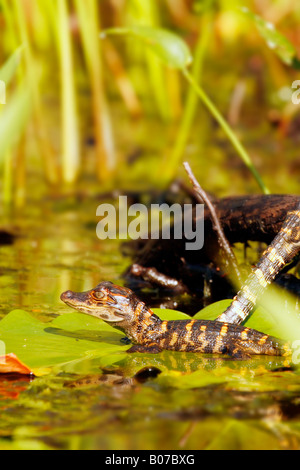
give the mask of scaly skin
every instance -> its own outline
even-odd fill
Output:
[[[61,295],[61,299],[68,305],[84,313],[100,318],[112,326],[124,332],[135,345],[128,352],[146,352],[155,353],[165,350],[221,354],[228,354],[235,358],[244,359],[254,354],[273,355],[286,355],[289,351],[288,346],[279,340],[252,329],[236,325],[216,321],[190,320],[163,321],[156,315],[127,288],[117,286],[109,282],[102,282],[96,288],[86,292],[78,293],[67,291]]]
[[[290,263],[300,250],[300,203],[296,210],[289,212],[287,217],[280,231],[273,241],[268,247],[246,282],[242,288],[238,293],[229,307],[222,315],[217,318],[218,321],[239,324],[243,322],[252,311],[257,300],[269,284],[274,280],[277,275],[286,264]]]
[[[296,256],[300,249],[300,203],[296,210],[289,213],[279,233],[268,248],[229,308],[215,321],[195,320],[163,321],[156,315],[128,289],[114,285],[109,282],[103,282],[94,289],[81,293],[67,291],[61,295],[61,299],[68,305],[84,313],[95,316],[124,332],[135,345],[128,352],[150,352],[155,353],[165,349],[177,351],[224,354],[228,354],[236,358],[246,358],[253,354],[272,355],[285,355],[290,354],[289,346],[278,339],[248,328],[239,325],[249,314],[253,308],[258,297],[275,278],[279,271]]]

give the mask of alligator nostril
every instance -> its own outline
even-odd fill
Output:
[[[64,301],[65,299],[69,299],[72,298],[73,292],[69,290],[70,291],[67,291],[61,294],[60,298]]]

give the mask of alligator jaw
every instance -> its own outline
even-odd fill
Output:
[[[96,305],[89,300],[88,292],[78,293],[69,290],[61,294],[60,299],[69,306],[81,312],[98,318],[110,323],[115,323],[124,320],[124,316],[120,314],[112,307],[105,305],[100,304]]]

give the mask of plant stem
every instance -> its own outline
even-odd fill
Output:
[[[147,48],[142,48],[142,57],[145,59],[147,79],[152,93],[154,103],[161,119],[166,122],[170,121],[172,118],[172,112],[169,101],[167,98],[167,93],[166,72],[163,65],[154,52]],[[128,23],[129,26],[136,25],[145,26],[149,26],[153,28],[159,28],[161,23],[160,18],[160,12],[159,3],[152,0],[129,0],[127,6],[129,22]]]
[[[72,53],[72,49],[68,16],[68,8],[66,0],[58,0],[57,4],[58,12],[58,25],[61,65],[62,101],[62,117],[63,127],[62,131],[63,137],[63,155],[62,159],[63,179],[65,183],[73,183],[78,175],[80,160],[80,155],[78,134],[77,111],[74,80],[74,71]]]
[[[104,181],[109,180],[111,175],[117,166],[114,138],[111,118],[104,88],[101,43],[99,40],[99,34],[101,18],[99,18],[100,13],[98,8],[99,6],[96,0],[87,0],[83,3],[82,0],[75,0],[75,5],[79,21],[84,53],[92,91],[92,108],[94,123],[94,128],[96,143],[96,160],[97,174],[100,181]]]
[[[190,84],[198,95],[200,99],[214,117],[219,124],[246,165],[253,175],[257,182],[260,187],[265,194],[269,194],[269,191],[263,182],[258,172],[254,166],[248,154],[245,149],[236,136],[231,128],[207,95],[202,88],[201,88],[187,69],[183,69],[182,71],[185,77]]]
[[[6,155],[4,159],[3,172],[3,179],[2,198],[4,205],[10,205],[12,201],[12,177],[13,173],[12,162],[12,154],[11,150],[9,150]]]
[[[171,180],[177,170],[181,158],[184,152],[195,114],[198,100],[198,96],[193,87],[190,87],[189,89],[183,116],[175,143],[170,156],[168,159],[167,166],[165,170],[165,174],[168,181]],[[199,82],[202,71],[203,61],[211,31],[211,23],[210,19],[205,21],[201,35],[199,35],[198,41],[196,46],[194,64],[192,73],[195,80]]]
[[[25,8],[25,4],[19,0],[14,0],[12,4],[13,10],[14,16],[15,14],[18,31],[24,51],[24,56],[26,68],[26,73],[28,82],[27,85],[32,95],[32,98],[34,110],[34,119],[35,131],[40,154],[44,161],[46,177],[51,184],[56,184],[58,181],[58,173],[54,155],[49,148],[48,141],[48,137],[44,118],[40,92],[39,89],[39,76],[33,51],[24,8]],[[24,81],[24,76],[20,76],[20,80]]]

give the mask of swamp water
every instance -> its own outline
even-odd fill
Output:
[[[95,233],[97,201],[64,201],[41,203],[14,220],[14,229],[17,235],[13,244],[1,247],[1,307],[0,338],[6,342],[7,353],[14,352],[24,362],[31,366],[38,376],[33,378],[4,375],[0,377],[0,449],[103,449],[107,450],[128,449],[288,449],[300,447],[300,375],[284,359],[256,357],[246,362],[234,362],[229,360],[190,354],[166,352],[156,355],[126,355],[125,351],[128,346],[122,342],[122,334],[93,318],[72,311],[59,300],[60,293],[69,288],[78,291],[89,289],[104,279],[122,283],[121,275],[130,263],[130,259],[123,256],[118,242],[98,240]]]
[[[100,202],[96,197],[76,197],[36,197],[14,215],[1,214],[2,226],[17,234],[13,244],[0,247],[1,296],[0,313],[0,341],[5,341],[6,353],[13,352],[36,373],[35,378],[0,375],[0,449],[103,449],[108,450],[153,449],[300,449],[300,372],[282,358],[258,357],[242,362],[194,354],[166,352],[156,355],[127,355],[122,334],[94,318],[75,312],[60,301],[60,295],[64,290],[85,291],[104,280],[123,283],[122,275],[131,262],[131,258],[123,256],[119,241],[100,241],[96,236],[96,209]],[[187,158],[206,189],[220,196],[238,193],[254,193],[257,188],[248,174],[240,175],[241,165],[237,157],[230,156],[230,164],[217,146],[200,148],[198,142],[187,149]],[[273,148],[268,158],[263,154],[266,182],[272,191],[298,193],[298,180],[294,177],[295,147],[286,150],[283,160],[281,144],[276,146],[276,180],[274,174],[275,162]],[[157,156],[152,163],[147,154],[126,173],[129,186],[142,190],[140,182],[150,179],[149,187],[157,187]],[[128,144],[128,136],[132,134],[132,127],[119,126],[125,131],[120,144],[128,154],[132,143]],[[145,133],[134,130],[136,146],[145,141]],[[161,141],[153,145],[152,154],[161,155]],[[209,165],[199,159],[197,155],[210,155]],[[251,142],[257,142],[257,136],[251,136]]]

